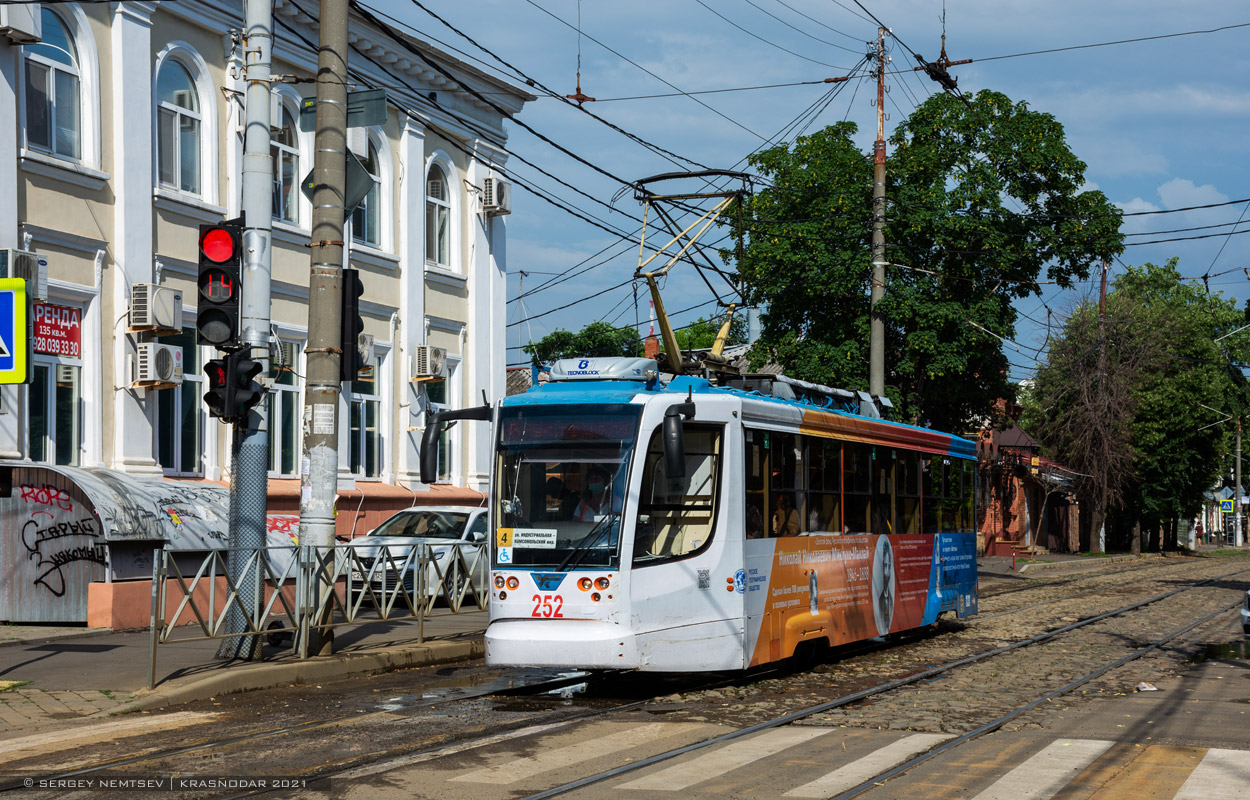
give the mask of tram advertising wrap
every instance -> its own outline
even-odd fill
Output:
[[[756,624],[748,627],[750,667],[775,660],[804,640],[825,639],[837,645],[930,625],[942,611],[956,609],[960,616],[976,613],[975,555],[966,536],[902,535],[815,536],[747,541],[747,566],[743,582],[747,618]]]

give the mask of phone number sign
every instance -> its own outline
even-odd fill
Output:
[[[36,353],[56,355],[76,358],[81,356],[81,309],[45,303],[34,304],[34,349]]]

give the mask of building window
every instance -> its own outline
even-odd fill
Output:
[[[200,373],[201,366],[194,328],[184,328],[183,333],[162,338],[162,343],[180,347],[183,353],[183,383],[179,386],[157,391],[157,423],[155,427],[158,461],[167,474],[197,475],[202,473],[203,435],[204,422],[203,405],[203,377]]]
[[[29,387],[29,452],[31,461],[61,465],[78,465],[81,442],[81,400],[82,370],[80,365],[50,361],[37,361],[34,365],[34,378]]]
[[[282,364],[275,360],[271,361],[270,375],[273,380],[272,391],[266,395],[267,416],[269,429],[268,444],[269,460],[269,471],[276,476],[289,477],[296,475],[296,465],[301,446],[298,423],[300,412],[300,390],[296,367],[299,362],[300,348],[298,344],[284,342]]]
[[[367,157],[360,161],[374,181],[373,185],[364,199],[351,214],[353,241],[375,247],[381,247],[380,217],[381,213],[380,193],[381,181],[381,169],[378,151],[371,138],[367,148]]]
[[[361,372],[350,383],[346,395],[349,417],[349,461],[351,474],[365,478],[375,478],[381,475],[381,452],[382,442],[380,428],[381,399],[378,378],[380,371],[380,358],[375,355],[368,369]]]
[[[271,151],[274,173],[273,207],[272,214],[275,219],[293,223],[298,223],[299,169],[298,130],[293,116],[286,103],[281,103],[277,126],[271,127]]]
[[[431,165],[427,180],[426,228],[426,262],[450,269],[450,213],[451,209],[446,174],[439,165]]]
[[[427,415],[444,411],[449,408],[447,393],[447,380],[425,383],[428,405]],[[445,427],[438,437],[438,483],[451,482],[450,447],[450,431]]]
[[[42,42],[25,46],[25,105],[27,146],[77,161],[82,155],[81,75],[77,50],[65,22],[54,12],[46,7],[42,9]]]
[[[174,60],[168,60],[161,66],[156,85],[157,99],[158,180],[161,184],[193,194],[201,194],[201,138],[202,118],[200,113],[198,96],[193,79],[185,66]]]

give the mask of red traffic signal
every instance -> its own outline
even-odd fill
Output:
[[[242,261],[242,226],[232,222],[202,224],[199,229],[198,292],[199,297],[197,319],[197,344],[214,346],[220,349],[231,349],[238,345],[238,327],[240,308],[240,281]]]

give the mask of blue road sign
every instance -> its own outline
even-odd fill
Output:
[[[0,279],[0,384],[18,384],[25,383],[27,379],[27,353],[29,346],[26,313],[27,308],[26,295],[26,280],[19,278]]]
[[[1220,509],[1222,513],[1234,513],[1234,501],[1230,499],[1228,500],[1220,500]]]

